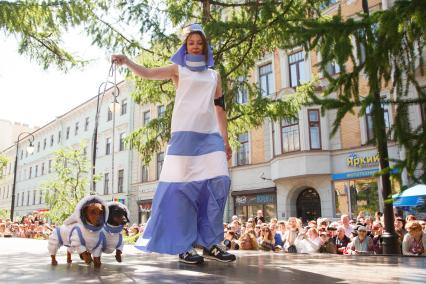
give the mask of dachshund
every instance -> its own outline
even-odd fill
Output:
[[[56,228],[49,238],[48,247],[51,257],[51,265],[57,265],[56,254],[58,249],[63,245],[67,247],[67,263],[72,263],[71,253],[77,252],[87,265],[93,261],[96,268],[100,266],[100,256],[104,239],[102,236],[102,229],[106,220],[108,210],[104,201],[96,196],[92,195],[84,198],[77,204],[75,211],[68,219],[64,221],[64,225]],[[92,258],[92,253],[94,257]]]
[[[129,212],[127,208],[124,204],[117,202],[107,202],[108,210],[108,219],[104,226],[103,231],[104,236],[105,234],[105,241],[103,245],[102,251],[105,253],[112,253],[116,251],[115,257],[118,262],[122,262],[122,257],[121,257],[124,245],[123,241],[122,232],[124,225],[129,222],[128,216]]]

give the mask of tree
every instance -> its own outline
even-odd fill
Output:
[[[52,179],[47,181],[40,186],[40,189],[44,192],[46,203],[49,208],[48,216],[54,223],[59,224],[63,222],[68,217],[73,213],[78,202],[89,193],[88,189],[90,181],[90,172],[91,166],[87,157],[83,152],[84,145],[80,145],[78,149],[68,148],[62,149],[55,151],[55,157],[53,161],[53,167],[55,175]],[[97,175],[94,179],[98,179]]]
[[[14,36],[19,43],[19,53],[26,55],[32,60],[37,61],[45,70],[53,65],[62,70],[66,71],[74,67],[82,67],[89,61],[79,57],[63,47],[63,35],[73,29],[77,29],[87,36],[92,39],[94,44],[102,47],[115,48],[125,51],[127,46],[140,46],[135,42],[129,42],[118,33],[104,18],[110,15],[110,11],[114,9],[114,4],[112,1],[100,0],[91,1],[87,0],[47,0],[43,1],[37,0],[21,0],[19,1],[0,1],[0,30],[4,32],[6,36],[10,37]]]
[[[0,155],[0,172],[2,172],[4,168],[5,167],[6,167],[8,162],[8,158],[4,156]]]
[[[394,104],[398,109],[391,132],[400,145],[406,147],[407,159],[398,162],[399,169],[406,168],[413,179],[425,180],[426,170],[426,126],[425,122],[415,129],[411,127],[408,116],[408,106],[412,104],[425,104],[426,94],[422,90],[418,81],[418,74],[423,75],[423,53],[426,42],[426,2],[421,0],[397,1],[390,9],[369,14],[367,1],[363,0],[364,13],[360,14],[358,19],[345,19],[339,13],[332,17],[319,17],[312,19],[304,19],[295,25],[286,26],[285,29],[292,34],[292,42],[285,47],[300,45],[307,51],[318,51],[321,55],[322,59],[318,66],[329,82],[322,93],[323,98],[311,93],[312,103],[322,106],[322,110],[337,110],[337,117],[334,123],[333,133],[335,133],[346,114],[353,113],[359,109],[359,116],[365,115],[367,108],[372,108],[373,123],[375,136],[373,140],[378,150],[383,197],[385,201],[385,218],[384,253],[396,253],[397,245],[393,222],[393,218],[390,175],[391,171],[387,145],[388,136],[385,129],[383,104]],[[334,63],[344,67],[344,72],[333,76],[327,71],[327,66]],[[391,97],[383,99],[380,92],[384,89],[389,91]],[[423,166],[423,174],[419,177],[415,175],[415,168]],[[367,86],[367,93],[362,93],[359,86],[363,80]],[[419,98],[409,98],[410,89],[415,89]]]
[[[2,220],[6,219],[10,217],[10,210],[4,209],[0,209],[0,219],[4,219]]]

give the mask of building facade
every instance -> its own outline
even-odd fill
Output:
[[[90,162],[92,155],[92,141],[95,124],[95,117],[97,106],[97,96],[76,107],[47,124],[32,132],[34,139],[33,144],[35,148],[33,153],[29,154],[26,149],[29,144],[29,137],[24,138],[19,144],[16,182],[15,191],[15,212],[14,216],[19,217],[35,211],[45,211],[49,210],[48,206],[45,201],[41,185],[45,182],[54,178],[56,174],[53,169],[54,151],[63,148],[78,148],[81,144]],[[120,94],[117,98],[120,105],[120,111],[114,114],[109,110],[109,104],[113,101],[112,89],[107,90],[100,102],[97,142],[96,171],[101,177],[96,186],[96,193],[107,201],[118,200],[124,203],[128,203],[128,190],[130,178],[129,173],[131,152],[124,143],[124,139],[132,130],[131,114],[134,110],[134,103],[129,96],[131,89],[130,85],[123,82],[119,84]],[[0,209],[10,209],[11,205],[13,182],[13,169],[15,160],[16,144],[12,144],[1,153],[9,158],[9,162],[3,171],[3,175],[0,181]]]

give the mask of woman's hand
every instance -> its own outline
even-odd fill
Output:
[[[230,143],[225,143],[225,149],[227,160],[230,160],[232,156],[232,149],[230,145],[228,144]]]
[[[114,64],[115,63],[119,65],[127,65],[127,64],[129,61],[128,57],[125,55],[113,55],[111,56],[111,60]]]

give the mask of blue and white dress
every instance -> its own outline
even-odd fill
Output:
[[[144,251],[172,254],[177,254],[187,252],[196,244],[209,248],[223,240],[223,213],[230,186],[230,181],[223,139],[220,133],[215,111],[214,98],[218,80],[218,74],[212,68],[201,72],[195,72],[179,65],[179,79],[172,119],[171,130],[172,134],[168,146],[158,186],[153,200],[152,213],[148,221],[143,234],[136,243],[136,247]]]

